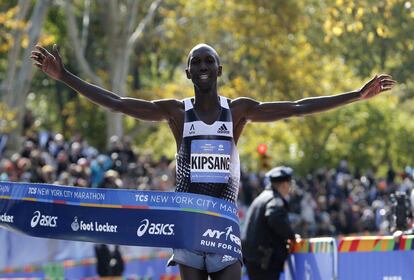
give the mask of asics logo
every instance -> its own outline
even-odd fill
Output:
[[[175,224],[152,223],[147,219],[143,219],[140,223],[140,225],[137,230],[137,236],[139,237],[143,236],[146,232],[151,235],[174,235],[174,228]]]
[[[58,217],[56,216],[42,215],[40,211],[36,211],[32,214],[34,214],[33,218],[31,220],[30,224],[32,228],[36,227],[39,223],[40,226],[47,227],[57,227],[57,223]]]

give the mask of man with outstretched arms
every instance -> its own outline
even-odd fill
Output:
[[[242,97],[232,100],[219,95],[217,89],[217,78],[223,74],[219,56],[214,48],[205,44],[198,44],[189,52],[186,71],[187,79],[191,79],[194,86],[194,97],[182,100],[168,99],[150,101],[119,96],[114,93],[84,81],[67,70],[63,64],[56,44],[51,52],[38,45],[31,56],[36,66],[52,78],[63,82],[93,102],[117,112],[121,112],[141,120],[154,121],[167,121],[176,141],[177,149],[177,182],[176,191],[203,194],[223,199],[235,203],[238,195],[240,166],[236,145],[246,123],[251,122],[270,122],[294,116],[301,116],[329,110],[352,102],[373,97],[384,91],[390,90],[396,83],[389,75],[377,75],[360,89],[351,92],[330,96],[308,98],[296,101],[259,102],[250,98]],[[228,256],[222,256],[203,252],[175,249],[170,264],[178,263],[182,279],[207,279],[208,275],[213,279],[241,279],[241,261]]]

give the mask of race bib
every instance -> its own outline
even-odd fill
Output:
[[[230,174],[230,164],[231,142],[227,140],[193,140],[191,143],[191,156],[190,160],[191,178],[191,182],[196,183],[228,183]]]

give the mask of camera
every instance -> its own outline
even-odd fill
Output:
[[[410,200],[406,193],[398,191],[390,195],[391,205],[391,231],[393,232],[398,230],[403,231],[407,231],[410,227],[410,220],[412,219],[411,206]]]

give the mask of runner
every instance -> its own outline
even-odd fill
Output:
[[[56,44],[51,52],[38,45],[31,55],[35,65],[52,78],[63,82],[93,102],[117,112],[121,112],[141,120],[154,121],[167,121],[176,141],[177,149],[177,182],[176,191],[202,194],[220,198],[236,203],[238,192],[240,167],[236,144],[247,122],[270,122],[294,116],[301,116],[329,110],[349,103],[373,97],[382,92],[392,89],[396,82],[388,75],[380,75],[375,77],[358,90],[337,95],[308,98],[296,101],[278,102],[260,102],[250,98],[242,97],[232,100],[219,96],[217,89],[217,79],[222,73],[219,55],[210,45],[198,44],[189,52],[186,71],[187,78],[193,81],[195,96],[184,100],[168,99],[149,101],[119,96],[114,93],[84,81],[67,70],[64,66]],[[175,249],[169,264],[179,264],[182,279],[207,279],[209,274],[212,279],[241,279],[241,261],[228,256],[179,249]]]

